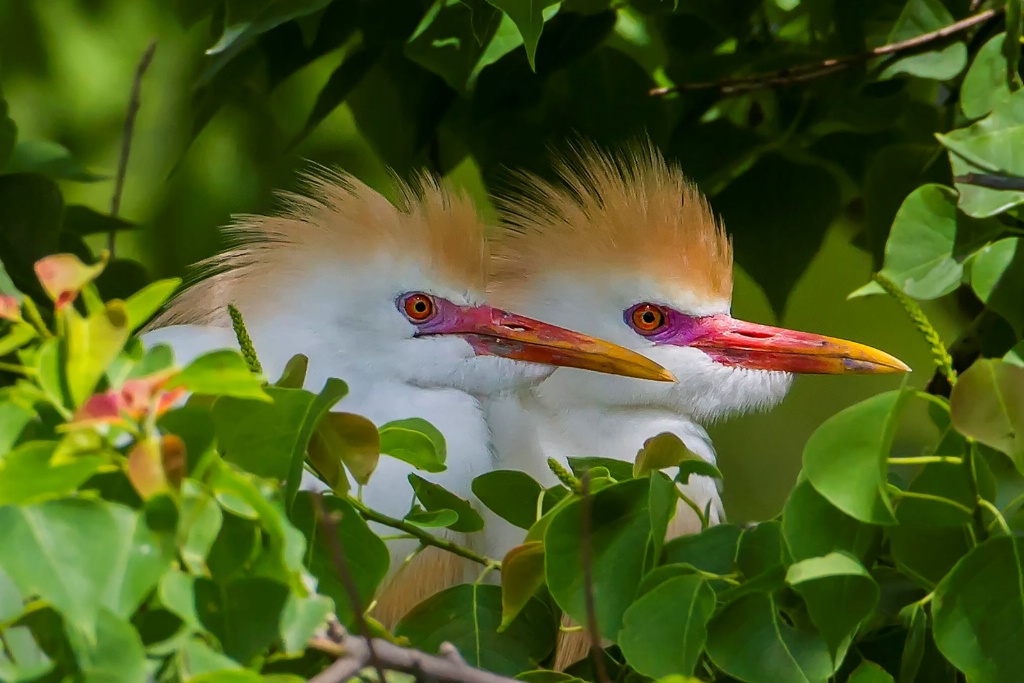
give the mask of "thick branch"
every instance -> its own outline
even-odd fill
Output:
[[[971,185],[990,189],[1014,191],[1024,191],[1024,177],[991,174],[969,173],[954,177],[955,183]]]
[[[152,41],[145,51],[137,67],[132,84],[123,132],[121,153],[115,183],[115,187],[111,203],[111,216],[117,217],[119,213],[137,113],[141,105],[140,97],[142,80],[152,61],[156,47],[156,41]],[[115,248],[116,230],[111,229],[108,238],[108,249],[113,259]]]
[[[501,569],[501,562],[497,560],[481,555],[469,549],[442,538],[437,537],[417,526],[399,519],[393,518],[371,509],[355,498],[349,497],[348,502],[354,506],[366,520],[372,521],[394,529],[402,531],[414,537],[426,545],[433,546],[482,565]]]
[[[1002,7],[983,11],[940,29],[905,40],[880,46],[862,53],[827,59],[823,61],[795,66],[780,70],[720,81],[685,83],[669,87],[656,88],[649,91],[650,96],[662,96],[670,93],[688,90],[717,89],[724,93],[737,93],[779,85],[785,86],[822,77],[874,58],[913,50],[932,43],[937,42],[985,22],[1003,12]]]
[[[454,646],[449,643],[442,644],[439,655],[430,655],[420,651],[404,648],[382,639],[375,639],[371,641],[350,635],[343,631],[336,631],[328,641],[311,643],[318,649],[335,655],[339,658],[324,671],[311,679],[309,683],[343,683],[355,677],[369,665],[374,655],[381,668],[415,675],[419,679],[451,683],[516,683],[512,679],[475,668],[466,663]]]

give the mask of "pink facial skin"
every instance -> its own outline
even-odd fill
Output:
[[[465,339],[477,355],[490,355],[549,365],[586,369],[612,374],[663,381],[674,381],[674,377],[658,364],[642,355],[613,344],[566,329],[485,305],[461,306],[442,298],[430,296],[433,307],[432,314],[420,321],[405,315],[417,328],[414,336],[458,335]],[[407,299],[413,296],[425,296],[417,291],[399,297],[395,305],[404,312]]]
[[[696,317],[684,314],[670,307],[642,302],[624,311],[624,320],[635,332],[657,344],[692,347],[702,351],[717,363],[732,367],[803,374],[872,374],[907,372],[910,368],[894,357],[881,351],[855,342],[814,334],[742,321],[725,314]],[[633,312],[644,306],[655,306],[663,315],[663,325],[652,331],[641,330],[634,322]]]

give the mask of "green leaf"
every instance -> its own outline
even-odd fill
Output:
[[[339,380],[329,379],[320,394],[315,396],[306,390],[270,387],[265,390],[273,403],[229,397],[220,397],[213,406],[213,415],[217,430],[218,441],[226,459],[257,475],[286,481],[285,500],[289,507],[298,489],[308,444],[316,426],[329,409],[347,393],[347,386]]]
[[[37,416],[30,402],[20,398],[13,389],[6,391],[0,391],[0,458],[4,458],[18,442],[29,423]],[[4,477],[0,475],[0,482],[4,481]],[[0,459],[0,468],[4,462]]]
[[[302,129],[292,141],[292,147],[307,137],[325,119],[339,106],[344,103],[353,90],[363,79],[380,57],[380,50],[374,47],[358,46],[347,53],[342,63],[332,72],[327,81],[321,89]]]
[[[523,671],[537,668],[553,648],[558,624],[548,607],[536,599],[531,599],[515,620],[503,632],[498,632],[502,614],[501,590],[497,585],[457,585],[434,595],[415,607],[399,621],[394,630],[396,636],[408,638],[425,652],[436,652],[444,642],[451,642],[470,665],[502,675],[511,676]]]
[[[318,472],[326,477],[328,483],[337,494],[342,495],[348,490],[348,481],[344,471],[345,466],[359,484],[366,485],[377,465],[380,451],[379,433],[375,425],[364,417],[350,413],[328,412],[316,427],[309,444],[309,457]]]
[[[967,47],[961,42],[955,42],[929,51],[897,59],[889,64],[883,71],[880,78],[884,79],[903,74],[937,80],[949,80],[957,76],[967,64]],[[911,39],[923,34],[944,28],[955,22],[954,18],[941,0],[908,0],[888,37],[887,43],[895,43]]]
[[[413,508],[403,519],[411,523],[424,528],[448,528],[459,521],[459,515],[454,510],[446,509],[440,509],[432,511],[425,511],[418,505],[414,505]]]
[[[87,683],[135,683],[146,679],[149,670],[145,651],[139,633],[125,615],[118,615],[106,609],[100,609],[94,631],[73,623],[67,630],[68,640],[75,655],[75,659],[80,672],[79,679]]]
[[[130,330],[135,331],[141,327],[170,299],[181,283],[181,278],[170,278],[153,282],[140,291],[127,298],[124,303],[129,322]]]
[[[617,639],[627,662],[639,673],[653,679],[680,673],[689,675],[694,672],[707,637],[707,624],[715,610],[715,593],[702,578],[694,576],[680,576],[665,581],[630,605],[623,617],[623,627]]]
[[[633,477],[639,477],[654,471],[675,467],[685,460],[701,459],[691,451],[676,434],[664,432],[646,440],[637,454],[633,468]]]
[[[528,603],[535,593],[544,584],[544,553],[543,544],[538,541],[531,541],[515,547],[507,552],[502,562],[501,578],[502,596],[502,618],[499,631],[505,630]]]
[[[1024,473],[1024,368],[1019,367],[999,360],[979,359],[960,377],[952,392],[950,402],[952,423],[957,430],[967,436],[1004,453],[1012,459],[1018,471]]]
[[[846,683],[893,683],[893,676],[876,663],[864,659],[858,666],[849,676]]]
[[[95,627],[103,607],[123,618],[129,617],[156,584],[159,578],[171,565],[171,555],[158,538],[146,527],[142,516],[134,511],[116,504],[84,499],[63,499],[26,506],[0,506],[0,571],[5,572],[25,595],[37,595],[58,610],[68,622],[89,634]]]
[[[436,0],[403,49],[407,57],[442,77],[456,92],[465,93],[472,88],[471,79],[487,45],[496,31],[503,15],[482,0],[451,3],[446,0]]]
[[[287,362],[280,378],[274,383],[274,387],[296,389],[303,389],[308,368],[308,357],[302,354],[294,354]]]
[[[22,504],[71,494],[103,467],[112,461],[109,455],[84,455],[61,458],[53,458],[57,443],[50,441],[30,441],[0,457],[0,505]]]
[[[72,400],[76,406],[81,405],[93,392],[107,368],[127,342],[130,332],[129,319],[123,302],[112,301],[107,303],[105,309],[84,319],[71,311],[67,317],[67,378]]]
[[[792,565],[787,572],[786,580],[803,598],[813,622],[828,644],[837,666],[842,661],[838,653],[845,650],[859,625],[873,613],[880,596],[879,586],[860,562],[850,556],[840,553],[831,553],[822,557],[806,559]]]
[[[776,152],[770,152],[759,157],[754,164],[715,196],[714,205],[733,235],[736,261],[764,290],[772,309],[779,314],[784,310],[792,288],[820,249],[827,231],[834,222],[841,209],[841,187],[830,171],[819,165],[797,162]],[[800,238],[794,240],[792,218],[795,214],[801,216]]]
[[[240,662],[247,662],[265,650],[278,638],[280,621],[289,593],[287,586],[269,579],[240,577],[221,584],[203,577],[195,580],[195,603],[198,616],[204,627],[218,639],[226,655]]]
[[[457,513],[459,517],[457,522],[449,526],[453,531],[466,532],[474,532],[482,530],[484,526],[483,518],[473,508],[469,502],[448,491],[439,485],[424,479],[415,474],[409,473],[408,478],[417,498],[427,511],[444,510],[451,510]]]
[[[327,622],[327,618],[333,611],[333,605],[331,600],[321,595],[314,595],[307,597],[298,597],[295,593],[290,593],[281,615],[281,640],[284,646],[283,654],[287,656],[302,656],[310,640]]]
[[[1016,151],[1016,143],[1024,130],[1024,90],[1018,90],[1007,99],[997,104],[990,115],[966,128],[954,130],[945,135],[935,135],[950,150],[949,157],[955,177],[973,173],[997,173],[1016,176],[1024,176],[1024,159]],[[959,207],[968,215],[981,218],[996,215],[1024,202],[1024,192],[1013,190],[997,190],[956,182],[956,189],[960,194]]]
[[[642,479],[614,484],[592,494],[591,548],[593,591],[604,598],[596,603],[596,619],[601,636],[614,637],[621,628],[623,614],[629,605],[644,571],[644,556],[651,533],[651,522],[648,507],[649,482]],[[546,579],[549,590],[560,607],[578,623],[586,623],[585,597],[582,564],[583,500],[577,499],[558,512],[551,521],[544,537]]]
[[[472,484],[472,491],[482,504],[506,521],[521,529],[529,529],[537,519],[539,502],[544,491],[534,479],[524,472],[516,470],[495,470],[476,477]]]
[[[1005,23],[1007,28],[1002,45],[1002,49],[1006,64],[1006,74],[1011,81],[1014,89],[1019,89],[1023,84],[1018,71],[1021,49],[1021,41],[1022,23],[1024,23],[1024,3],[1020,0],[1007,0],[1006,5],[1006,16]]]
[[[270,403],[271,397],[262,389],[263,378],[251,372],[244,359],[237,350],[222,349],[203,354],[194,360],[167,384],[167,388],[183,387],[192,393],[232,397],[239,399],[254,399]]]
[[[833,668],[827,645],[818,637],[794,628],[780,618],[774,600],[765,594],[755,593],[743,597],[723,607],[709,623],[706,650],[713,663],[729,675],[747,683],[776,683],[780,681],[799,681],[803,683],[823,683],[830,678]]]
[[[934,640],[940,652],[971,681],[1009,682],[1019,680],[1024,664],[1024,650],[1020,646],[1018,634],[1024,631],[1024,569],[1024,551],[1018,539],[1004,536],[992,538],[977,546],[957,564],[935,589],[932,607]]]
[[[896,523],[890,498],[886,490],[887,476],[887,461],[898,419],[912,392],[892,391],[880,394],[842,410],[822,423],[807,441],[803,453],[804,474],[817,491],[840,510],[860,521],[874,524],[889,525]]]
[[[595,468],[604,468],[615,481],[625,481],[633,478],[632,473],[633,465],[626,460],[600,457],[567,457],[567,462],[575,477],[580,478],[587,472]],[[592,477],[597,478],[593,472]]]
[[[3,96],[2,91],[0,91],[0,169],[5,166],[15,146],[17,137],[17,128],[14,122],[9,116],[7,103]]]
[[[899,683],[913,683],[920,669],[926,642],[928,619],[928,612],[919,604],[915,603],[904,610],[900,616],[904,616],[908,609],[910,613],[907,637],[901,658],[899,672]]]
[[[971,286],[977,296],[991,309],[1003,317],[1011,326],[1019,337],[1024,335],[1024,305],[1021,301],[1020,292],[1024,291],[1024,241],[1020,238],[1014,237],[1000,240],[981,249],[971,258]]]
[[[1007,61],[1002,52],[1006,34],[1001,33],[989,39],[975,55],[974,60],[963,81],[960,93],[960,100],[962,111],[967,118],[974,119],[987,115],[1001,102],[1009,98],[1011,93],[1007,78]]]
[[[322,500],[327,514],[338,513],[337,526],[337,539],[341,546],[348,568],[364,608],[369,604],[389,568],[390,558],[389,552],[384,542],[372,532],[357,511],[345,500],[332,496],[325,496]],[[324,532],[318,522],[312,500],[313,494],[302,490],[298,495],[291,513],[291,521],[305,536],[308,548],[304,559],[309,572],[318,579],[318,592],[330,597],[334,602],[338,617],[343,624],[353,624],[354,614],[350,599],[333,559],[331,546],[323,536]]]
[[[312,14],[321,10],[329,4],[331,0],[294,0],[290,2],[280,2],[275,0],[227,0],[223,31],[217,43],[206,51],[208,55],[217,55],[222,53],[237,54],[260,35],[290,20]]]
[[[793,559],[797,561],[826,555],[835,551],[842,551],[850,554],[865,562],[876,552],[881,538],[881,531],[879,527],[863,523],[837,509],[813,487],[803,474],[787,500],[782,516],[782,533]]]
[[[698,534],[680,537],[665,544],[663,555],[665,564],[685,563],[703,571],[719,574],[730,574],[733,570],[733,565],[737,552],[742,530],[734,525],[724,524],[711,527]]]
[[[6,355],[23,347],[38,336],[37,332],[29,325],[25,324],[13,324],[8,333],[0,339],[0,356]]]
[[[55,142],[42,140],[19,140],[2,171],[7,174],[26,173],[38,174],[57,180],[67,180],[83,182],[94,182],[108,179],[108,176],[93,173],[82,166],[67,148]]]
[[[389,422],[379,428],[380,438],[380,452],[408,463],[419,470],[434,473],[443,472],[446,468],[446,446],[444,436],[430,423],[420,418],[410,418]]]
[[[970,522],[978,495],[989,500],[995,500],[996,485],[993,475],[983,459],[977,458],[975,481],[971,483],[964,464],[938,462],[925,465],[916,475],[906,490],[911,493],[924,494],[931,498],[920,498],[908,497],[900,499],[896,508],[896,515],[900,525],[912,525],[918,527],[961,527]],[[959,509],[950,503],[958,503],[963,509]]]
[[[489,3],[500,10],[514,22],[522,38],[531,68],[536,71],[535,58],[538,43],[546,21],[552,17],[557,10],[560,3],[556,0],[530,0],[526,3],[515,0],[488,0]],[[548,10],[553,7],[554,11]]]
[[[206,560],[222,527],[223,515],[217,502],[195,480],[184,480],[181,489],[180,512],[176,537],[180,554],[183,562],[191,573],[201,575],[207,572]]]
[[[81,205],[72,205],[65,208],[63,220],[63,230],[80,236],[110,233],[138,229],[138,225],[123,219],[98,212],[91,208]]]
[[[938,298],[953,291],[961,284],[963,267],[954,257],[958,224],[971,220],[957,212],[956,195],[951,189],[935,184],[927,184],[918,188],[906,198],[897,213],[885,249],[885,260],[881,273],[911,297],[924,300]]]

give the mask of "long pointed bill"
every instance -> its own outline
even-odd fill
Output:
[[[675,381],[673,375],[661,366],[642,355],[611,343],[563,328],[488,306],[457,306],[422,327],[419,335],[453,334],[463,336],[471,344],[477,355],[490,355],[550,365],[586,369],[604,373],[660,381]]]
[[[714,315],[695,320],[686,345],[701,349],[714,360],[722,364],[745,368],[807,374],[874,374],[907,372],[911,369],[900,360],[879,350],[854,342],[819,335],[741,321],[726,315]]]

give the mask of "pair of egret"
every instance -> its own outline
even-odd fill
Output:
[[[236,345],[225,306],[231,302],[241,310],[266,375],[275,377],[296,352],[309,356],[307,387],[317,391],[330,376],[344,379],[351,389],[343,408],[379,423],[417,416],[434,424],[447,439],[448,470],[429,478],[470,499],[472,478],[496,468],[524,470],[547,486],[554,482],[545,461],[579,455],[629,459],[653,435],[670,431],[710,463],[716,456],[701,421],[778,404],[789,388],[793,373],[873,373],[906,371],[908,367],[888,354],[848,341],[745,322],[731,318],[732,256],[730,240],[698,190],[650,147],[640,146],[616,157],[586,146],[557,162],[558,184],[523,175],[516,195],[499,200],[505,228],[490,256],[484,225],[469,198],[425,177],[415,186],[402,185],[395,204],[350,176],[324,173],[311,177],[306,195],[285,195],[283,212],[273,216],[243,216],[231,228],[241,245],[204,263],[215,274],[181,294],[146,336],[148,343],[169,343],[182,363],[205,351]],[[388,624],[431,593],[468,578],[473,569],[450,554],[429,548],[388,583],[373,614]],[[402,517],[412,500],[405,463],[384,457],[364,493],[364,502],[383,512]],[[522,539],[522,533],[485,510],[485,533],[458,540],[497,558]],[[715,481],[701,477],[688,485],[690,497],[703,509],[710,501],[713,522],[723,517]],[[681,507],[672,534],[694,530],[694,515]],[[399,562],[411,547],[391,548]]]

